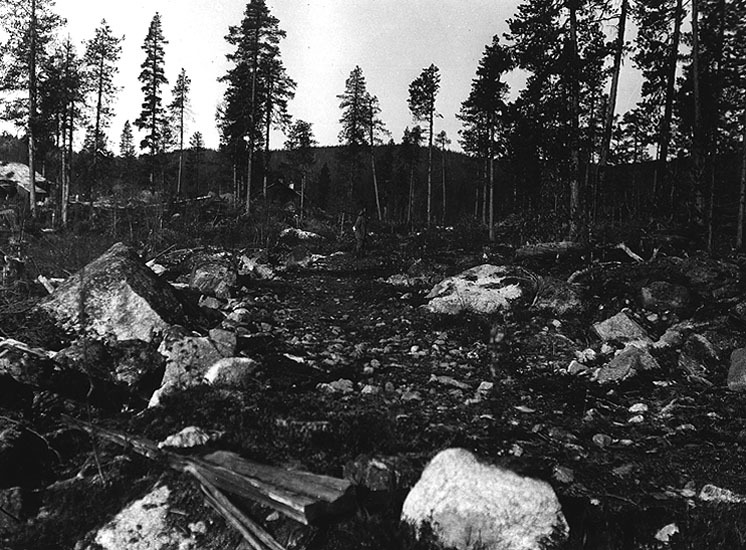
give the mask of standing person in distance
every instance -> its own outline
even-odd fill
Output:
[[[355,240],[355,256],[359,258],[363,257],[365,252],[365,243],[367,236],[367,227],[366,208],[362,207],[359,211],[353,229]]]

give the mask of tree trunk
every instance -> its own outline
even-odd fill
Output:
[[[382,221],[382,213],[380,201],[380,197],[377,178],[375,160],[375,152],[374,148],[375,144],[374,139],[374,125],[373,102],[371,98],[369,110],[370,115],[369,126],[370,157],[373,184],[377,210],[378,220]]]
[[[671,49],[669,55],[669,62],[666,86],[665,102],[664,113],[659,135],[658,156],[654,173],[653,191],[656,196],[663,175],[666,171],[666,166],[670,141],[670,129],[673,110],[673,106],[681,29],[681,13],[683,0],[677,0],[674,16],[674,24]]]
[[[429,228],[431,224],[431,214],[432,192],[432,160],[433,138],[434,114],[434,107],[430,109],[429,118],[429,128],[428,151],[427,185],[427,227]]]
[[[270,156],[270,135],[271,127],[272,105],[272,101],[271,97],[273,84],[269,75],[268,76],[268,87],[267,108],[267,112],[265,130],[265,143],[263,161],[264,166],[262,188],[262,195],[265,201],[267,197],[269,162]]]
[[[620,74],[623,59],[624,45],[624,40],[628,7],[628,0],[622,0],[618,29],[618,33],[615,47],[613,69],[608,103],[605,118],[604,131],[599,160],[597,183],[593,198],[593,210],[595,214],[598,199],[598,195],[604,187],[607,166],[613,129],[614,117],[616,107]]]
[[[29,103],[28,126],[28,153],[29,175],[29,205],[31,217],[35,218],[37,213],[36,208],[36,177],[34,152],[35,146],[34,132],[37,94],[36,69],[37,41],[36,0],[31,0],[30,26],[29,31],[30,38],[29,53]]]
[[[746,102],[744,105],[743,117],[742,140],[742,153],[740,179],[740,191],[738,215],[737,233],[736,238],[736,248],[743,251],[744,245],[744,223],[746,223]]]
[[[412,217],[414,194],[414,162],[412,162],[410,166],[409,189],[409,197],[407,213],[407,223],[410,224],[412,223]]]
[[[179,108],[180,124],[179,130],[180,130],[179,164],[178,168],[177,185],[177,197],[180,197],[182,192],[182,181],[184,158],[183,160],[184,146],[184,107],[185,97],[182,97]]]
[[[302,222],[303,218],[305,198],[306,178],[306,172],[304,168],[302,175],[301,182],[300,205],[300,219]]]
[[[571,164],[570,187],[570,240],[584,241],[585,237],[585,231],[581,201],[580,182],[579,173],[580,169],[579,148],[579,127],[580,107],[578,71],[577,26],[577,8],[572,0],[569,5],[570,15],[569,19],[570,27],[570,69],[571,137]]]
[[[102,53],[99,60],[99,69],[97,93],[97,100],[95,117],[94,134],[93,169],[93,180],[97,188],[100,187],[98,166],[99,166],[98,160],[99,153],[98,153],[101,131],[101,119],[103,104],[103,85],[104,57]],[[92,200],[92,192],[90,197]]]
[[[488,149],[489,153],[489,226],[488,233],[490,242],[494,242],[495,238],[494,223],[494,153],[493,149],[495,129],[494,126],[494,121],[490,120],[490,140]]]
[[[714,244],[714,222],[716,162],[719,151],[719,136],[721,116],[720,109],[720,103],[722,91],[725,26],[726,26],[725,15],[726,9],[725,0],[718,0],[718,34],[714,65],[716,69],[714,81],[712,102],[714,106],[714,114],[711,118],[710,137],[706,163],[708,179],[708,195],[706,215],[707,227],[707,249],[712,252]]]
[[[701,77],[698,10],[699,12],[698,0],[692,0],[692,64],[694,115],[693,142],[693,169],[692,180],[694,188],[695,208],[695,219],[697,224],[701,226],[705,223],[705,200],[703,176],[703,152],[704,145],[703,124],[701,110],[701,96],[700,81]]]
[[[250,214],[251,200],[252,166],[253,162],[254,138],[256,119],[256,91],[259,38],[259,33],[260,21],[257,21],[256,26],[254,40],[254,47],[252,71],[251,94],[251,112],[249,128],[246,189],[245,202],[245,213]]]
[[[445,145],[443,145],[443,149],[441,151],[441,157],[442,179],[442,216],[441,220],[444,227],[446,224],[446,169],[445,153],[446,155]]]

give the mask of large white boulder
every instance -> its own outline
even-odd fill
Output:
[[[401,520],[413,526],[418,536],[424,532],[423,527],[429,525],[433,535],[444,547],[462,550],[530,550],[549,549],[559,545],[567,538],[569,529],[558,500],[551,486],[544,481],[521,476],[509,470],[482,462],[466,449],[447,449],[434,457],[424,470],[420,479],[407,496],[402,509]]]
[[[457,275],[445,279],[436,285],[426,297],[429,301],[427,307],[432,313],[457,314],[468,311],[481,314],[490,314],[511,309],[515,302],[524,299],[530,302],[536,294],[540,279],[537,275],[528,270],[515,266],[498,266],[484,264],[469,269]]]

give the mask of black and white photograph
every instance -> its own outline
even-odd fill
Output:
[[[746,542],[746,0],[0,0],[0,550],[738,550]]]

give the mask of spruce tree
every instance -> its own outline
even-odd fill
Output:
[[[361,163],[361,154],[368,143],[370,118],[371,101],[363,71],[359,66],[355,66],[346,80],[344,93],[338,95],[339,107],[342,112],[339,120],[341,127],[338,137],[339,143],[343,146],[342,153],[343,162],[346,166],[347,180],[347,201],[349,207],[355,193],[356,173]]]
[[[168,83],[164,70],[164,47],[167,42],[163,36],[161,16],[156,12],[149,26],[148,32],[142,47],[146,55],[145,61],[142,63],[139,78],[144,96],[141,113],[134,123],[137,128],[145,131],[146,135],[140,143],[141,149],[148,149],[151,157],[151,163],[155,162],[155,157],[159,153],[162,143],[162,127],[164,116],[164,109],[162,103],[162,87]],[[151,164],[150,183],[154,183],[154,175],[155,166]]]
[[[114,77],[118,71],[117,64],[120,58],[122,37],[115,36],[106,21],[102,20],[95,32],[94,38],[86,42],[86,49],[83,59],[87,91],[93,98],[94,123],[93,128],[93,178],[98,185],[100,176],[98,166],[99,151],[107,150],[105,137],[103,131],[107,128],[112,115],[111,108],[111,103],[117,90],[113,82]]]
[[[178,138],[179,158],[176,196],[180,196],[182,192],[182,177],[184,161],[184,143],[185,121],[185,114],[187,113],[191,83],[190,78],[186,75],[186,71],[183,67],[178,76],[175,84],[172,90],[172,101],[169,106],[170,115],[176,126],[176,130]]]
[[[434,119],[436,115],[435,103],[440,86],[440,74],[437,66],[432,64],[427,68],[423,69],[422,73],[410,85],[408,103],[410,111],[416,121],[425,121],[428,126],[428,152],[427,175],[427,226],[429,227],[431,223],[432,191],[432,156],[434,133]]]
[[[494,167],[495,158],[504,154],[504,133],[499,132],[506,109],[505,101],[509,88],[504,79],[505,74],[512,69],[513,63],[509,50],[500,43],[499,38],[495,35],[491,44],[487,46],[477,68],[476,77],[473,81],[469,97],[463,103],[458,117],[465,123],[467,139],[476,139],[473,143],[465,143],[466,149],[472,148],[485,159],[488,169],[488,186],[489,196],[484,192],[483,214],[489,213],[489,239],[494,240],[494,198],[495,194]]]
[[[272,121],[272,111],[277,112],[277,107],[288,94],[292,80],[278,77],[285,70],[279,71],[278,61],[280,57],[279,44],[286,34],[279,26],[279,20],[271,14],[264,0],[252,0],[247,4],[241,24],[230,26],[226,40],[233,49],[226,57],[232,66],[220,80],[227,84],[222,107],[219,111],[219,125],[223,147],[227,149],[234,163],[234,171],[239,167],[242,158],[246,159],[246,183],[243,190],[245,211],[250,211],[254,158],[255,151],[266,141],[265,131],[268,121]]]
[[[300,217],[302,220],[304,211],[308,172],[315,159],[314,148],[317,144],[313,132],[312,125],[304,120],[296,120],[289,130],[286,142],[285,147],[289,152],[289,158],[294,168],[299,174],[301,182],[300,189]]]

